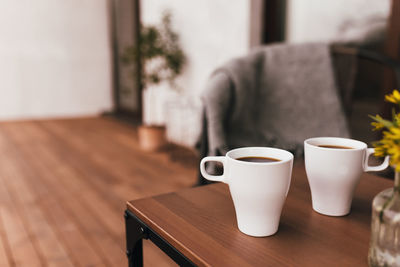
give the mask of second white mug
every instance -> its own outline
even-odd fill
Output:
[[[351,139],[332,137],[317,137],[308,139],[304,141],[305,156],[305,165],[307,176],[311,191],[312,203],[313,209],[322,214],[333,216],[344,216],[350,212],[353,194],[358,183],[362,172],[373,171],[381,171],[387,168],[389,164],[389,159],[387,156],[383,163],[378,166],[369,166],[368,163],[369,156],[374,153],[374,148],[367,148],[367,144],[363,142]]]

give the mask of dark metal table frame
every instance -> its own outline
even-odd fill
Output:
[[[173,260],[180,266],[197,266],[187,258],[174,247],[154,231],[130,211],[126,210],[124,215],[125,219],[126,233],[126,242],[127,248],[126,252],[128,259],[129,267],[143,267],[143,239],[149,239],[163,251]]]

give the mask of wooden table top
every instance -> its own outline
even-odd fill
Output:
[[[232,201],[226,184],[218,183],[200,187],[185,189],[181,191],[128,202],[126,207],[189,259],[199,266],[353,266],[367,266],[367,258],[370,234],[370,224],[371,206],[373,197],[382,190],[393,186],[393,182],[367,173],[363,174],[354,196],[351,213],[343,217],[332,217],[319,214],[312,209],[310,192],[303,164],[295,164],[293,171],[291,187],[283,209],[278,232],[274,236],[260,238],[247,236],[238,230]]]

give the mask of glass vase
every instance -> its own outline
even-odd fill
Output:
[[[373,267],[380,266],[400,266],[400,173],[396,171],[395,176],[394,187],[385,190],[376,195],[373,201],[372,208],[371,235],[370,245],[368,259],[369,266]]]

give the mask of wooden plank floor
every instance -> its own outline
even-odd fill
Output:
[[[0,266],[127,266],[125,251],[125,243],[123,213],[126,201],[177,190],[181,188],[192,186],[196,182],[197,165],[195,155],[185,150],[172,147],[162,152],[150,153],[141,151],[138,146],[135,128],[109,118],[84,118],[82,119],[9,122],[0,122]],[[144,256],[145,266],[174,266],[173,262],[150,242],[144,241]],[[185,163],[172,159],[171,154],[175,158],[185,158]]]

